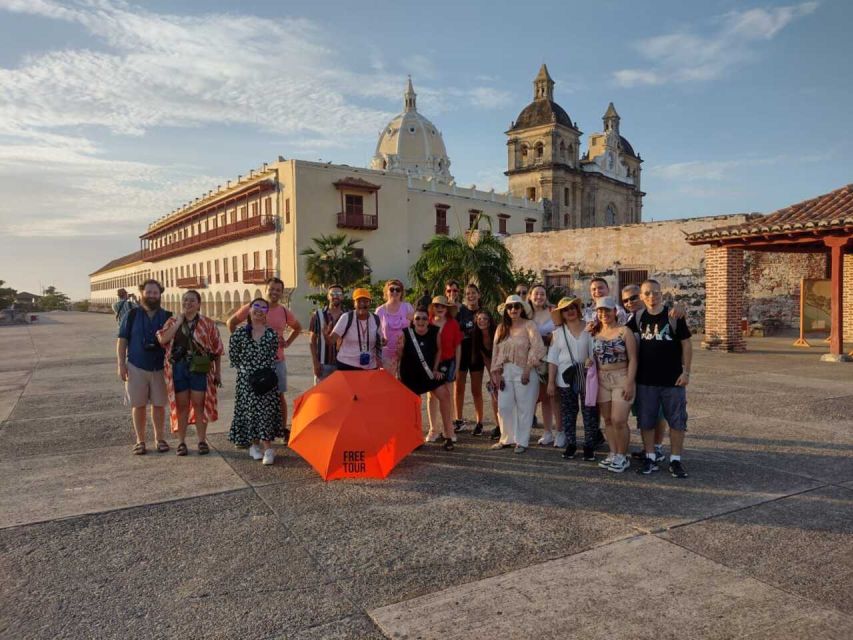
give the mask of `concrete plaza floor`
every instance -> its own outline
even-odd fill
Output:
[[[212,455],[187,457],[165,454],[131,455],[131,423],[115,371],[113,318],[103,315],[52,312],[31,326],[0,328],[0,638],[438,638],[851,638],[853,609],[853,364],[819,363],[817,350],[795,350],[783,339],[754,339],[747,354],[708,353],[697,349],[689,393],[688,480],[676,480],[663,471],[650,477],[609,473],[581,460],[563,461],[555,448],[533,448],[523,455],[488,450],[489,440],[463,435],[455,452],[425,446],[406,459],[387,480],[323,482],[300,458],[281,446],[275,466],[263,467],[229,445],[226,436],[233,405],[233,370],[226,371],[220,421],[211,426]],[[292,398],[311,385],[307,341],[300,338],[287,355]]]

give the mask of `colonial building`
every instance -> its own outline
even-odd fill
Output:
[[[620,117],[611,102],[603,117],[604,131],[590,136],[588,150],[581,156],[581,132],[563,108],[553,100],[553,81],[544,63],[534,81],[533,101],[522,110],[507,132],[509,192],[515,196],[543,202],[543,230],[629,224],[641,222],[643,192],[639,189],[642,159],[620,132]]]
[[[279,159],[208,191],[184,206],[152,222],[141,236],[141,250],[110,262],[90,275],[91,303],[96,306],[112,303],[118,287],[134,287],[149,276],[165,284],[164,305],[171,310],[179,310],[181,294],[191,288],[201,292],[204,314],[220,318],[261,293],[268,278],[274,275],[284,280],[289,304],[304,322],[311,307],[305,296],[316,291],[307,282],[302,250],[312,246],[312,238],[341,231],[360,241],[358,245],[368,260],[375,280],[397,277],[407,281],[408,270],[419,255],[423,244],[436,234],[460,234],[466,232],[481,213],[492,218],[492,232],[501,235],[520,234],[542,230],[543,203],[539,199],[459,187],[450,173],[450,161],[439,129],[417,111],[416,96],[410,79],[404,92],[404,109],[382,130],[370,169],[338,164]]]

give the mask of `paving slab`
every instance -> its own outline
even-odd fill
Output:
[[[64,454],[120,445],[130,447],[135,441],[131,417],[126,410],[109,412],[71,415],[63,417],[46,418],[32,418],[25,420],[7,420],[0,428],[0,460],[10,460],[16,458]],[[169,440],[173,445],[177,444],[170,436]],[[153,432],[149,424],[149,434]]]
[[[575,552],[634,533],[629,527],[608,516],[583,508],[569,509],[550,500],[548,485],[532,491],[529,483],[507,474],[484,477],[476,470],[428,465],[412,455],[385,481],[285,482],[257,487],[258,493],[325,568],[360,605],[372,606],[425,593],[445,586],[497,574],[535,562]]]
[[[596,639],[655,637],[703,639],[735,638],[767,626],[782,626],[806,618],[819,622],[827,612],[808,601],[732,571],[701,556],[650,535],[613,543],[593,550],[372,610],[369,614],[388,637],[413,640],[487,638],[491,640],[526,638],[540,639],[574,637]],[[642,615],[637,614],[642,601]]]
[[[31,638],[234,638],[304,637],[299,630],[312,629],[362,613],[322,573],[301,545],[291,537],[251,490],[240,491],[28,526],[0,530],[0,570],[5,578],[0,583],[0,637]]]
[[[669,531],[663,537],[738,571],[847,614],[853,614],[853,493],[839,487],[826,487]]]
[[[219,455],[176,457],[174,450],[161,454],[151,451],[145,456],[131,456],[130,445],[117,447],[106,447],[82,452],[16,459],[0,462],[0,528],[84,514],[166,501],[242,488],[247,486]]]
[[[31,419],[35,417],[46,417],[96,413],[101,412],[113,412],[123,407],[124,397],[124,389],[118,386],[111,389],[106,389],[79,391],[66,391],[58,390],[54,394],[23,395],[10,415],[8,419]],[[125,411],[131,412],[128,406]]]

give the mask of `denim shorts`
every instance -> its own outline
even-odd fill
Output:
[[[285,393],[287,390],[287,371],[286,362],[282,360],[283,361],[276,361],[274,365],[278,381],[278,393]]]
[[[202,392],[207,390],[207,373],[192,373],[189,369],[189,362],[186,360],[180,360],[174,364],[172,369],[174,392],[179,393],[184,392],[189,390]]]
[[[682,386],[676,386],[670,387],[645,385],[637,384],[638,426],[643,430],[653,429],[659,420],[659,414],[661,410],[670,428],[679,431],[687,431],[687,405],[686,388]]]

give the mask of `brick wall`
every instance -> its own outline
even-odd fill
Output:
[[[843,341],[853,343],[853,253],[848,253],[843,256],[843,271],[844,275],[842,309],[843,307]]]

